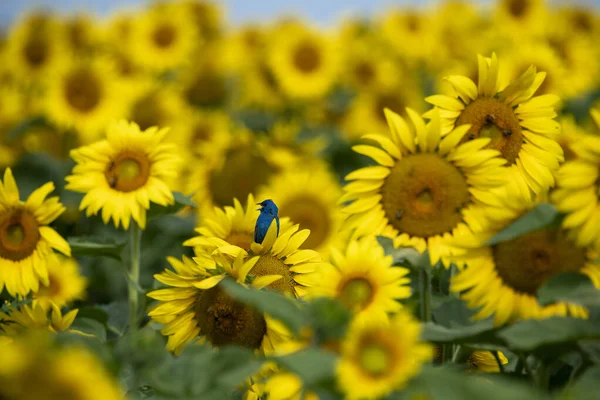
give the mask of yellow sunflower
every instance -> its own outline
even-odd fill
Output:
[[[169,87],[162,87],[143,78],[139,83],[135,96],[129,104],[128,116],[127,119],[139,125],[141,130],[145,130],[151,127],[156,126],[172,127],[176,126],[179,129],[171,134],[179,137],[179,130],[180,124],[189,111],[189,109],[178,93]]]
[[[322,136],[318,136],[311,138],[301,138],[302,128],[300,122],[296,120],[281,122],[283,121],[275,122],[268,132],[268,136],[263,137],[257,136],[257,145],[262,152],[269,154],[269,157],[276,166],[284,170],[287,167],[311,164],[311,168],[319,167],[319,158],[320,154],[325,148],[327,144],[327,140]]]
[[[429,13],[425,13],[416,9],[392,9],[386,11],[379,19],[377,25],[379,28],[381,37],[387,42],[392,50],[405,61],[409,63],[414,63],[426,61],[434,58],[432,53],[436,47],[434,44],[435,39],[434,32],[431,28],[432,18]]]
[[[278,205],[280,217],[288,217],[294,223],[298,223],[300,227],[310,230],[310,236],[301,247],[316,250],[323,254],[328,252],[329,247],[344,240],[344,235],[340,235],[339,231],[344,218],[337,205],[337,201],[342,192],[338,179],[323,165],[318,164],[309,170],[305,169],[292,170],[276,175],[258,196],[259,199],[274,199]]]
[[[15,309],[11,309],[9,313],[0,312],[0,329],[1,335],[11,338],[15,338],[23,335],[26,331],[33,330],[46,331],[54,333],[68,330],[72,324],[78,312],[77,308],[63,315],[60,309],[56,304],[50,303],[46,303],[35,300],[31,304],[27,304]]]
[[[84,60],[80,59],[69,63],[64,63],[56,70],[47,76],[47,89],[45,100],[44,110],[49,119],[62,129],[68,129],[75,128],[83,143],[90,143],[99,139],[102,131],[112,120],[124,117],[127,104],[127,96],[121,91],[117,76],[112,65],[105,59]]]
[[[331,248],[329,259],[332,264],[327,264],[312,273],[300,276],[295,279],[309,288],[307,294],[311,297],[323,296],[339,299],[346,308],[352,312],[357,323],[368,323],[374,320],[387,320],[389,314],[396,312],[403,306],[397,301],[410,297],[411,291],[408,275],[409,271],[405,268],[392,266],[393,261],[391,256],[386,256],[383,249],[372,235],[358,240],[351,240],[347,246]]]
[[[179,159],[174,145],[163,142],[168,130],[155,127],[142,131],[137,124],[122,120],[109,126],[106,138],[93,144],[73,150],[70,155],[78,163],[73,169],[73,174],[67,177],[66,189],[85,194],[80,205],[80,210],[86,210],[86,216],[95,215],[101,211],[103,223],[107,224],[112,219],[116,227],[122,225],[124,229],[128,229],[131,218],[144,230],[146,223],[146,214],[151,202],[166,206],[174,203],[173,195],[168,185],[169,180],[176,176]]]
[[[557,182],[557,187],[551,195],[552,201],[560,212],[567,214],[562,223],[563,227],[571,230],[571,236],[579,246],[594,246],[600,250],[600,199],[598,179],[600,175],[600,136],[592,135],[586,135],[577,142],[572,144],[571,148],[577,157],[563,164],[556,174]]]
[[[286,372],[277,372],[265,381],[261,392],[266,400],[319,400],[318,394],[308,391],[304,388],[301,378],[292,373]]]
[[[558,137],[557,140],[563,151],[565,161],[570,161],[578,157],[573,149],[573,145],[582,140],[588,133],[577,124],[573,115],[567,114],[562,116],[560,120],[561,126],[561,133]]]
[[[542,34],[546,29],[549,23],[548,18],[548,11],[545,4],[546,0],[499,0],[496,4],[496,9],[493,18],[495,27],[504,35],[516,37],[530,37]]]
[[[241,74],[262,58],[265,50],[268,37],[268,28],[254,23],[252,24],[247,24],[235,29],[227,35],[224,41],[223,55],[226,60],[225,67],[233,73]]]
[[[228,106],[230,90],[230,82],[223,66],[222,53],[222,48],[216,44],[203,47],[199,55],[194,58],[194,65],[182,70],[175,83],[175,87],[179,95],[187,104],[195,107],[211,109]]]
[[[270,64],[264,58],[260,58],[252,63],[241,72],[240,97],[240,106],[245,107],[272,110],[276,110],[285,106],[286,99],[278,81]]]
[[[586,317],[587,311],[579,305],[560,303],[543,306],[538,303],[536,295],[538,290],[549,278],[563,272],[578,272],[588,275],[596,286],[600,287],[600,265],[593,250],[577,244],[569,238],[568,232],[552,226],[527,233],[517,238],[505,241],[492,246],[486,245],[487,241],[534,207],[538,203],[524,200],[509,185],[505,196],[502,200],[508,212],[503,221],[498,222],[484,231],[476,233],[467,233],[455,238],[453,245],[461,250],[455,250],[452,260],[458,265],[460,271],[451,281],[451,291],[461,293],[461,297],[466,301],[469,307],[479,309],[474,319],[483,319],[492,315],[497,326],[520,319],[541,318],[556,315],[571,315],[577,317]]]
[[[62,21],[62,27],[67,43],[71,49],[72,52],[82,54],[93,51],[99,46],[101,38],[101,33],[98,25],[90,14],[78,13]]]
[[[444,134],[461,124],[470,124],[471,128],[464,140],[472,138],[489,138],[489,148],[499,150],[510,166],[511,179],[519,183],[523,192],[532,190],[536,195],[545,191],[555,184],[553,174],[563,160],[562,150],[555,140],[560,131],[560,124],[553,119],[556,115],[554,107],[560,101],[557,96],[549,94],[533,97],[547,75],[543,72],[537,72],[535,67],[531,66],[518,78],[505,87],[500,86],[498,76],[498,58],[493,54],[491,58],[478,57],[479,69],[479,80],[477,85],[469,78],[462,76],[450,76],[446,78],[454,88],[456,96],[436,95],[425,98],[428,102],[439,108],[442,119],[442,130]],[[431,111],[426,116],[432,116]]]
[[[224,12],[222,2],[211,0],[181,0],[180,5],[186,14],[189,13],[196,27],[198,34],[204,39],[208,41],[215,40],[221,35],[224,28]]]
[[[9,69],[19,81],[27,83],[36,82],[54,68],[65,60],[67,53],[65,40],[59,23],[55,17],[49,14],[41,12],[25,13],[20,20],[14,24],[9,33],[8,38],[5,61],[9,64]]]
[[[336,81],[339,70],[339,62],[335,45],[324,35],[298,23],[292,23],[281,27],[272,34],[272,41],[267,56],[274,74],[283,91],[292,99],[305,99],[318,98],[328,93]]]
[[[114,377],[110,375],[94,354],[84,347],[76,346],[64,347],[59,349],[51,347],[51,341],[48,335],[38,334],[31,334],[17,340],[9,345],[3,346],[0,352],[0,397],[15,400],[56,400],[60,399],[81,400],[124,400],[124,397]]]
[[[40,304],[48,304],[53,303],[60,307],[64,306],[76,300],[82,300],[85,296],[85,291],[87,284],[87,279],[81,275],[77,261],[73,258],[57,256],[48,264],[49,285],[40,285],[39,289],[33,296]]]
[[[4,174],[4,180],[0,185],[0,288],[5,287],[10,295],[14,297],[18,294],[24,296],[31,291],[37,292],[41,284],[49,285],[48,265],[54,255],[53,248],[70,257],[71,251],[69,245],[56,231],[47,225],[56,219],[65,209],[57,197],[46,198],[54,189],[54,184],[50,182],[33,191],[25,202],[19,200],[19,190],[13,176],[11,169],[7,168]]]
[[[497,361],[495,356],[493,355],[491,351],[474,351],[467,360],[467,364],[472,367],[472,370],[477,371],[488,373],[496,373],[500,372],[500,368]],[[504,365],[508,364],[508,360],[502,352],[498,352],[498,357],[503,366]]]
[[[186,108],[186,111],[181,113],[173,122],[172,128],[174,133],[170,137],[178,146],[180,150],[190,154],[190,156],[199,157],[215,152],[220,152],[222,148],[226,147],[231,139],[232,122],[227,114],[223,111],[218,110],[210,111],[204,111]],[[192,170],[195,166],[189,166]]]
[[[179,67],[188,63],[193,52],[198,45],[199,37],[194,24],[189,14],[181,7],[163,2],[156,4],[145,12],[136,16],[131,26],[129,45],[131,53],[135,61],[144,66],[159,70]]]
[[[383,321],[373,321],[368,324],[361,325],[357,324],[351,326],[346,338],[342,344],[341,357],[337,367],[337,376],[338,384],[348,399],[373,399],[382,397],[394,390],[402,389],[410,379],[418,374],[423,364],[433,358],[433,347],[419,339],[421,328],[420,324],[406,311],[400,311],[389,322]]]
[[[214,257],[205,255],[192,260],[185,257],[181,260],[169,257],[168,260],[174,270],[165,270],[153,277],[170,287],[149,292],[148,296],[159,301],[149,312],[151,319],[165,326],[160,332],[168,337],[167,348],[177,354],[181,352],[186,344],[199,339],[205,339],[215,346],[233,344],[269,352],[273,351],[279,343],[290,337],[286,329],[278,322],[231,298],[218,284],[224,278],[231,277],[241,284],[245,284],[249,273],[257,263],[259,257],[250,257],[244,262],[242,253],[233,262],[217,253]],[[256,288],[260,288],[282,278],[280,276],[261,276],[257,275],[250,285]]]
[[[363,91],[382,91],[393,90],[399,87],[399,82],[403,80],[398,71],[398,67],[384,51],[374,40],[360,39],[347,44],[344,50],[344,79],[350,87],[359,93]]]
[[[457,232],[468,227],[475,229],[480,219],[479,204],[490,204],[485,213],[496,213],[496,198],[488,190],[503,186],[507,177],[498,150],[484,149],[490,142],[491,138],[479,138],[460,144],[470,129],[469,125],[459,126],[442,138],[439,113],[435,113],[427,126],[423,120],[414,110],[407,108],[410,124],[399,115],[386,110],[391,132],[384,134],[372,134],[363,136],[379,145],[357,145],[352,149],[374,159],[378,165],[362,168],[347,175],[346,180],[354,181],[345,186],[341,202],[353,201],[341,210],[348,215],[344,227],[355,230],[357,236],[381,235],[391,238],[396,246],[414,247],[421,252],[429,250],[432,265],[448,253],[444,243]]]

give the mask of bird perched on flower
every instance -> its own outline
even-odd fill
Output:
[[[277,225],[277,235],[279,234],[280,224],[278,213],[278,206],[270,199],[268,199],[256,204],[262,206],[258,210],[261,212],[256,222],[254,234],[254,241],[257,243],[262,243],[273,220],[275,220]]]

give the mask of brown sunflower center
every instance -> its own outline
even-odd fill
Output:
[[[386,179],[382,188],[382,205],[390,224],[402,233],[422,237],[428,237],[449,232],[462,220],[461,210],[470,202],[470,196],[465,178],[459,170],[452,164],[435,154],[414,154],[399,160]]]
[[[212,131],[210,127],[206,124],[202,123],[199,123],[194,126],[193,131],[192,140],[192,144],[196,144],[199,142],[203,142],[209,140],[212,135]]]
[[[229,236],[225,239],[229,244],[237,246],[247,251],[250,250],[251,243],[253,242],[253,232],[231,232]]]
[[[281,275],[282,278],[268,285],[269,288],[283,293],[293,294],[295,285],[291,272],[289,270],[289,266],[278,258],[270,255],[261,256],[251,271],[250,274],[257,276],[274,275]]]
[[[381,94],[377,96],[375,101],[374,106],[375,107],[373,111],[377,117],[382,123],[387,124],[387,121],[385,116],[384,109],[387,108],[403,116],[405,115],[405,109],[406,105],[404,99],[400,96],[396,94]]]
[[[590,12],[586,10],[576,10],[572,18],[572,23],[574,27],[581,31],[586,33],[591,32],[594,26],[594,21]]]
[[[295,223],[299,224],[301,229],[310,229],[310,234],[306,241],[302,244],[301,248],[312,249],[318,248],[326,242],[331,230],[331,221],[330,214],[325,206],[315,198],[308,196],[301,196],[291,199],[280,206],[280,211],[281,215],[287,216]]]
[[[38,297],[52,297],[56,296],[61,293],[62,287],[59,279],[50,273],[49,278],[49,286],[44,286],[40,284],[39,290],[36,295]]]
[[[32,67],[36,68],[41,66],[45,63],[48,58],[50,54],[50,49],[47,40],[37,36],[31,36],[27,41],[23,49],[23,54],[27,63]]]
[[[372,64],[366,61],[364,61],[357,64],[354,71],[356,79],[359,84],[366,86],[370,84],[373,80],[375,76],[375,70]]]
[[[380,377],[389,373],[390,369],[394,364],[394,354],[388,346],[375,338],[369,338],[371,339],[363,340],[357,353],[357,360],[362,370],[372,377]]]
[[[564,231],[554,228],[542,230],[528,233],[515,239],[501,243],[493,247],[493,256],[498,274],[507,285],[518,291],[535,295],[537,291],[550,277],[563,272],[579,272],[584,265],[586,258],[585,250],[576,246],[567,237]]]
[[[480,137],[485,137],[492,138],[488,148],[499,150],[504,158],[511,164],[515,162],[521,148],[523,141],[523,137],[521,127],[518,119],[512,108],[506,104],[495,98],[487,97],[481,97],[467,105],[458,118],[456,125],[471,124],[471,129],[464,137],[462,142]]]
[[[163,107],[158,96],[159,95],[151,94],[144,97],[139,100],[133,105],[131,115],[132,120],[138,124],[141,130],[144,130],[154,126],[163,126],[168,118],[167,112]]]
[[[222,104],[227,100],[228,88],[226,80],[216,71],[212,68],[204,68],[191,80],[190,84],[186,86],[184,93],[186,99],[190,104],[201,107],[213,107]]]
[[[226,161],[221,169],[213,171],[210,177],[210,186],[213,197],[213,201],[218,205],[223,206],[231,204],[233,198],[243,199],[247,197],[249,193],[255,193],[260,186],[266,183],[274,171],[264,158],[255,154],[247,147],[230,150],[226,156]]]
[[[14,261],[23,260],[32,254],[36,248],[37,244],[40,239],[39,226],[37,221],[33,215],[28,211],[24,209],[14,209],[3,212],[0,222],[0,257]]]
[[[516,18],[520,18],[524,17],[527,13],[530,7],[529,0],[508,0],[507,8],[511,15]]]
[[[363,310],[372,301],[375,292],[374,287],[369,280],[362,277],[354,277],[341,282],[338,287],[339,298],[343,305],[350,310],[356,312]]]
[[[118,154],[114,160],[110,162],[105,171],[106,180],[110,187],[118,191],[124,192],[128,192],[136,190],[145,185],[150,175],[150,161],[146,154],[135,151],[127,150]]]
[[[66,98],[69,104],[78,111],[85,113],[91,111],[97,106],[101,99],[102,93],[102,88],[98,78],[93,72],[87,69],[79,69],[73,72],[66,78],[64,90]]]
[[[218,286],[201,292],[195,304],[195,311],[201,333],[215,346],[221,346],[234,344],[257,350],[261,345],[263,338],[266,333],[266,322],[262,314],[250,307],[232,298]]]
[[[313,72],[319,68],[321,61],[321,56],[319,50],[309,41],[305,41],[300,44],[295,50],[293,60],[294,64],[300,71],[305,73],[309,73]]]
[[[152,34],[152,39],[156,46],[163,49],[168,47],[172,45],[176,39],[177,33],[175,27],[169,24],[162,24],[155,28]]]

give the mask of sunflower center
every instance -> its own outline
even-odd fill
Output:
[[[270,255],[261,256],[251,271],[250,274],[257,276],[274,275],[281,275],[282,278],[268,285],[269,288],[277,291],[283,293],[293,294],[295,285],[294,284],[293,278],[288,266],[278,258]]]
[[[261,345],[263,338],[266,333],[266,322],[262,314],[250,307],[232,298],[218,286],[201,292],[195,304],[195,311],[201,333],[215,346],[221,346],[234,344],[253,349],[258,349]]]
[[[100,101],[102,94],[102,89],[97,77],[91,71],[84,69],[79,69],[70,74],[66,79],[65,86],[65,95],[68,102],[72,107],[81,112],[85,113],[94,109]]]
[[[160,48],[166,48],[172,45],[176,38],[176,31],[173,26],[168,24],[164,24],[159,26],[153,31],[152,38],[153,42]]]
[[[253,242],[253,233],[247,232],[231,232],[231,234],[225,239],[228,243],[239,247],[247,251],[250,250],[251,243]]]
[[[584,265],[586,260],[585,249],[578,247],[568,239],[564,231],[554,228],[549,228],[542,230],[528,233],[515,239],[501,243],[493,247],[493,256],[498,274],[507,285],[518,291],[535,295],[537,291],[550,277],[563,272],[579,272]]]
[[[39,290],[37,293],[37,297],[52,297],[56,296],[61,293],[62,288],[60,281],[57,277],[50,274],[49,277],[49,286],[44,286],[40,284]]]
[[[512,108],[506,104],[495,98],[487,97],[480,97],[465,107],[458,119],[456,125],[471,124],[471,129],[464,137],[462,142],[480,137],[485,137],[492,138],[488,148],[499,150],[504,158],[511,164],[515,162],[521,148],[523,141],[523,137],[521,128],[519,121]]]
[[[201,107],[212,107],[220,105],[226,101],[228,92],[228,88],[226,80],[216,71],[210,68],[205,68],[195,77],[185,89],[185,98],[190,104]]]
[[[511,15],[517,18],[519,18],[523,17],[527,13],[529,6],[529,1],[527,0],[509,0],[508,3],[508,9]]]
[[[18,261],[26,258],[31,255],[36,248],[40,238],[38,222],[30,212],[24,209],[14,209],[3,212],[0,222],[0,257],[14,261]]]
[[[386,347],[378,343],[370,343],[364,345],[359,351],[358,361],[362,369],[372,376],[377,377],[384,375],[392,365],[393,360],[391,359],[392,355]]]
[[[310,229],[310,234],[306,241],[302,244],[301,248],[312,249],[318,248],[325,243],[330,233],[331,227],[331,219],[328,210],[322,203],[311,197],[307,196],[301,196],[291,199],[287,202],[282,204],[280,208],[281,214],[289,217],[294,223],[298,223],[301,229]]]
[[[375,75],[375,71],[373,67],[369,62],[364,61],[355,66],[355,75],[358,82],[362,85],[368,86],[373,80]]]
[[[132,109],[132,120],[138,124],[141,130],[147,129],[153,126],[162,126],[164,121],[167,119],[167,114],[156,95],[152,94],[143,98],[135,103]]]
[[[136,190],[145,185],[150,175],[150,162],[147,155],[136,151],[126,150],[117,155],[115,159],[110,162],[105,172],[106,180],[110,187],[118,191],[124,192],[128,192]]]
[[[199,142],[207,141],[211,136],[211,131],[210,127],[205,124],[198,123],[194,127],[192,138],[192,144],[195,144]]]
[[[465,178],[455,166],[437,155],[424,153],[411,155],[398,161],[385,181],[382,190],[382,206],[390,223],[399,231],[413,236],[428,237],[451,231],[462,219],[461,211],[470,202],[470,196]]]
[[[49,50],[48,43],[42,38],[35,36],[30,38],[26,43],[23,49],[23,53],[28,64],[34,67],[38,67],[44,64],[47,59],[49,55]]]
[[[226,161],[221,169],[213,171],[210,177],[210,184],[213,201],[218,205],[223,206],[231,204],[233,198],[243,199],[247,197],[249,193],[255,193],[260,186],[266,183],[274,171],[269,165],[265,159],[255,154],[247,147],[233,149],[229,151],[225,158]]]
[[[374,289],[372,284],[367,279],[356,277],[347,280],[341,283],[338,289],[340,301],[350,310],[355,311],[361,311],[370,303],[374,295]]]
[[[374,111],[376,116],[382,123],[387,124],[387,120],[384,111],[385,107],[401,115],[405,115],[405,108],[406,104],[402,98],[396,94],[382,94],[377,97],[374,104],[375,108]]]
[[[310,73],[316,70],[320,66],[321,60],[321,56],[317,48],[310,41],[305,41],[298,46],[295,51],[293,60],[296,67],[301,71],[305,73]]]

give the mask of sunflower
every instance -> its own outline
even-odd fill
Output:
[[[0,355],[0,362],[2,366],[0,370],[0,397],[15,400],[57,400],[61,399],[78,400],[124,400],[123,396],[115,378],[110,375],[94,354],[84,347],[74,346],[55,348],[51,347],[51,341],[47,334],[31,334],[19,339],[7,346],[3,346]]]
[[[498,326],[520,319],[541,318],[556,315],[571,315],[577,317],[584,317],[588,314],[583,307],[563,302],[544,306],[537,302],[537,291],[551,277],[564,272],[578,272],[588,275],[595,285],[600,287],[600,267],[593,249],[578,245],[570,237],[567,231],[551,226],[490,246],[486,244],[488,240],[537,205],[538,201],[530,202],[521,198],[513,187],[507,185],[507,191],[502,200],[508,212],[505,218],[480,233],[464,233],[451,244],[461,250],[455,250],[452,260],[458,266],[460,271],[451,281],[451,291],[459,293],[471,308],[480,310],[473,318],[482,319],[494,315],[494,323]]]
[[[13,176],[11,169],[7,168],[4,174],[4,180],[0,185],[0,288],[5,287],[10,295],[14,297],[18,294],[24,296],[31,291],[37,292],[41,283],[48,286],[49,282],[48,274],[50,258],[54,256],[53,248],[70,257],[71,251],[69,245],[56,231],[47,225],[56,219],[65,209],[57,197],[45,198],[48,194],[54,190],[54,184],[50,182],[33,191],[25,202],[19,200],[19,190]]]
[[[272,34],[273,39],[267,56],[274,74],[284,93],[293,99],[312,99],[321,97],[329,92],[336,80],[339,69],[339,63],[335,46],[327,37],[298,23],[290,23],[280,28]]]
[[[552,201],[560,212],[567,214],[562,223],[563,228],[571,229],[571,236],[579,246],[594,246],[600,250],[600,204],[599,194],[600,142],[600,136],[594,135],[588,135],[581,137],[577,143],[573,143],[571,147],[575,154],[576,158],[563,164],[556,174],[557,182],[557,187],[551,195]]]
[[[360,145],[353,147],[355,151],[373,158],[379,165],[362,168],[347,175],[345,179],[353,181],[344,187],[345,193],[339,201],[353,201],[341,210],[348,215],[344,227],[355,230],[357,236],[380,235],[392,238],[396,247],[403,246],[414,247],[422,253],[428,248],[432,265],[446,254],[445,242],[460,230],[470,226],[473,230],[480,221],[479,204],[491,204],[485,214],[496,212],[496,198],[487,191],[504,185],[506,178],[504,163],[496,149],[482,149],[490,143],[491,138],[480,138],[459,144],[470,128],[468,125],[458,127],[442,138],[439,113],[435,113],[427,127],[423,120],[414,110],[406,108],[411,124],[397,114],[386,110],[391,133],[365,135],[364,138],[378,143],[381,148],[370,145]]]
[[[441,110],[443,135],[460,124],[470,124],[471,128],[465,139],[485,137],[489,139],[489,148],[499,150],[510,166],[512,179],[519,182],[523,192],[531,190],[536,194],[546,191],[555,184],[553,174],[563,160],[562,150],[555,140],[560,131],[560,124],[553,119],[556,115],[554,107],[560,100],[557,96],[549,94],[532,97],[542,84],[546,76],[544,72],[537,72],[535,67],[531,66],[518,78],[505,87],[500,86],[498,76],[498,59],[494,53],[491,58],[478,57],[479,69],[479,81],[477,86],[472,80],[462,76],[450,76],[446,78],[456,91],[456,96],[437,95],[431,96],[425,99]],[[431,111],[426,116],[432,116]]]
[[[63,129],[75,128],[83,143],[90,143],[98,140],[103,129],[114,119],[123,117],[127,104],[127,96],[121,91],[117,76],[111,64],[106,60],[101,59],[87,60],[79,60],[68,63],[63,63],[60,68],[48,75],[44,109],[50,120]]]
[[[209,41],[217,39],[222,33],[224,26],[224,11],[221,2],[210,0],[183,0],[179,3],[185,12],[190,14],[193,21],[200,36],[205,40]]]
[[[435,39],[434,32],[431,28],[432,19],[430,15],[415,9],[394,9],[386,11],[377,22],[380,32],[381,37],[387,42],[392,50],[405,61],[411,63],[426,61],[433,59],[433,51],[436,47],[434,44]]]
[[[392,266],[393,261],[391,256],[386,256],[383,249],[372,235],[358,240],[351,240],[347,246],[331,248],[329,257],[331,264],[327,264],[312,273],[297,277],[296,280],[308,287],[308,296],[313,297],[323,296],[339,299],[344,306],[354,314],[354,320],[358,323],[368,323],[374,320],[387,320],[389,314],[396,312],[401,308],[400,299],[408,298],[411,294],[408,275],[409,271],[405,268]]]
[[[47,331],[54,333],[68,330],[72,324],[78,312],[77,308],[64,315],[56,304],[42,302],[35,300],[30,304],[23,305],[16,309],[11,309],[8,313],[0,312],[0,320],[1,334],[10,338],[15,338],[23,335],[26,331],[31,330]]]
[[[73,53],[77,53],[82,54],[93,51],[100,44],[101,34],[98,26],[90,15],[81,13],[68,17],[66,20],[62,21],[62,29],[64,33],[66,41]]]
[[[262,58],[266,45],[268,37],[268,29],[258,24],[246,24],[234,30],[225,38],[224,43],[223,55],[226,60],[225,67],[233,73],[241,74]]]
[[[175,85],[177,91],[179,95],[188,105],[201,108],[207,108],[211,109],[228,106],[230,91],[228,78],[223,67],[222,52],[222,48],[217,45],[203,47],[201,54],[195,58],[195,63],[192,68],[187,68],[182,71]]]
[[[300,122],[296,120],[281,122],[283,121],[276,122],[271,126],[267,137],[257,136],[257,145],[262,152],[269,155],[269,157],[278,168],[284,169],[290,167],[301,165],[316,164],[310,168],[320,168],[318,159],[320,154],[325,148],[328,140],[321,136],[307,137],[302,136],[303,131]]]
[[[478,371],[488,373],[496,373],[500,372],[500,368],[497,361],[495,356],[493,355],[491,351],[474,351],[467,360],[467,364],[471,367],[473,371]],[[498,357],[503,366],[504,365],[508,364],[508,360],[502,352],[498,352]]]
[[[383,49],[372,40],[366,39],[358,39],[347,44],[344,53],[344,78],[348,85],[359,93],[363,91],[384,91],[397,88],[402,78],[398,72],[398,68],[389,56],[384,53]]]
[[[557,137],[557,141],[561,147],[563,151],[565,161],[570,161],[578,157],[573,149],[573,145],[581,141],[587,135],[586,131],[577,124],[573,115],[567,114],[562,116],[560,120],[561,126],[561,134]]]
[[[284,107],[286,99],[272,68],[266,60],[261,58],[249,64],[241,73],[240,96],[240,106],[245,107],[272,110],[277,110]]]
[[[319,400],[319,396],[314,392],[306,390],[300,377],[292,373],[281,371],[272,375],[265,381],[261,392],[266,400]]]
[[[249,273],[257,263],[259,257],[252,257],[244,261],[242,253],[232,262],[221,254],[217,254],[213,257],[204,255],[193,260],[186,257],[180,260],[171,257],[167,259],[175,271],[167,269],[158,274],[154,275],[155,279],[170,287],[149,292],[148,296],[160,302],[149,310],[149,316],[155,321],[163,325],[162,334],[168,336],[167,349],[179,354],[187,343],[199,339],[205,339],[215,346],[234,344],[267,352],[273,351],[279,343],[290,335],[280,323],[233,299],[217,284],[228,276],[245,285]],[[282,278],[280,276],[255,276],[251,284],[254,288],[260,288]]]
[[[81,275],[77,261],[73,258],[58,256],[48,263],[48,267],[49,285],[40,285],[39,290],[35,293],[33,297],[43,304],[55,303],[59,308],[76,300],[80,300],[84,298],[87,284],[87,279]]]
[[[176,175],[179,160],[174,145],[163,142],[168,130],[155,127],[142,131],[137,124],[121,120],[110,125],[105,139],[90,145],[73,150],[70,155],[77,163],[73,170],[73,174],[67,177],[66,189],[85,194],[80,204],[80,210],[86,209],[86,216],[95,215],[102,211],[102,220],[106,225],[112,218],[116,228],[122,224],[124,229],[128,229],[131,218],[144,230],[146,223],[146,214],[151,202],[166,206],[174,203],[173,195],[167,183]]]
[[[173,130],[176,134],[171,135],[171,139],[178,145],[178,148],[194,157],[210,156],[210,153],[219,152],[228,145],[231,138],[230,132],[232,123],[228,115],[223,111],[218,110],[210,111],[204,111],[186,108],[173,122]],[[169,102],[170,107],[173,104]]]
[[[169,87],[161,87],[145,79],[137,83],[139,83],[136,95],[129,104],[128,119],[140,126],[140,129],[145,130],[154,126],[163,126],[168,127],[179,126],[180,122],[190,110],[177,92]]]
[[[342,192],[337,178],[325,167],[317,163],[317,167],[304,170],[292,170],[276,175],[258,196],[259,199],[275,198],[279,208],[279,216],[288,217],[294,223],[298,223],[300,227],[310,230],[310,236],[301,247],[316,250],[323,254],[327,252],[330,246],[343,240],[344,236],[338,233],[344,218],[337,205],[337,201]]]
[[[341,357],[337,367],[338,384],[348,399],[372,399],[382,397],[394,390],[403,388],[411,378],[418,374],[422,364],[433,358],[433,347],[427,343],[421,342],[419,338],[421,326],[408,312],[400,311],[389,322],[377,320],[367,324],[355,324],[351,326],[346,338],[342,344]]]
[[[529,37],[541,34],[544,32],[548,23],[548,11],[545,5],[545,0],[499,0],[497,4],[495,12],[493,16],[494,20],[494,26],[500,30],[501,34],[516,37],[522,36]]]
[[[134,60],[144,66],[154,69],[160,70],[178,67],[186,64],[197,46],[198,38],[196,28],[192,20],[182,7],[171,5],[166,2],[160,2],[135,18],[131,26],[129,45]]]
[[[52,15],[41,12],[27,13],[12,27],[9,33],[5,60],[9,65],[9,69],[19,81],[27,83],[35,83],[67,58],[66,45],[59,22]]]

